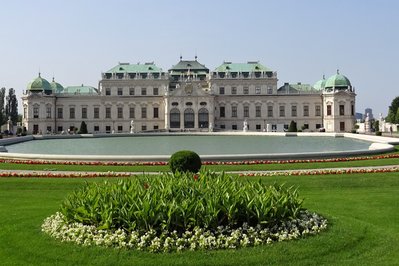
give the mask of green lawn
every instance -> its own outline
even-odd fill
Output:
[[[314,176],[276,177],[262,177],[262,181],[267,183],[282,182],[299,187],[299,193],[305,200],[305,207],[327,216],[330,223],[329,230],[317,236],[290,242],[279,243],[268,246],[230,250],[199,252],[188,252],[168,254],[151,254],[142,252],[90,247],[86,248],[70,244],[59,243],[40,232],[40,227],[44,218],[54,213],[66,195],[85,182],[96,182],[101,179],[28,179],[6,178],[0,179],[0,256],[2,265],[173,265],[263,265],[267,264],[290,265],[389,265],[398,264],[399,254],[399,173],[385,173],[383,174],[365,174]]]

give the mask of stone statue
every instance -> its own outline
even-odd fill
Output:
[[[248,130],[248,123],[246,119],[245,119],[243,123],[243,132],[247,132]]]
[[[370,122],[369,113],[366,113],[365,124],[365,132],[367,133],[371,132]]]
[[[7,129],[9,133],[13,132],[13,124],[11,120],[11,119],[10,115],[8,118],[7,125]]]
[[[131,120],[130,127],[130,133],[133,134],[134,132],[134,120]]]
[[[209,124],[209,132],[213,132],[213,125],[211,121]]]

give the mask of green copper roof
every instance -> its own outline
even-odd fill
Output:
[[[195,60],[180,60],[179,62],[170,69],[168,70],[171,72],[184,72],[188,71],[189,68],[190,70],[191,71],[204,71],[207,73],[209,73],[209,69],[202,64]]]
[[[50,83],[45,79],[41,78],[41,76],[39,72],[39,76],[28,84],[27,89],[31,91],[38,91],[36,92],[43,91],[51,91],[52,89]]]
[[[290,84],[286,83],[278,89],[278,93],[298,93],[303,92],[310,93],[314,93],[318,92],[316,89],[309,84],[303,84],[299,83],[295,84]]]
[[[351,87],[351,84],[349,80],[346,76],[339,74],[338,70],[337,72],[338,73],[328,78],[325,84],[325,88],[336,87]]]
[[[55,83],[54,77],[51,83],[50,82],[51,87],[54,92],[60,92],[65,88],[62,85],[56,82]]]
[[[214,70],[216,71],[214,72],[271,72],[272,70],[264,66],[258,62],[238,63],[225,62]]]
[[[58,93],[67,94],[74,94],[85,95],[98,94],[98,92],[96,88],[90,86],[86,86],[82,85],[80,86],[71,86],[65,87],[63,91]]]
[[[315,88],[313,89],[319,90],[323,90],[325,87],[326,80],[323,74],[323,79],[320,80],[315,83],[313,87]]]
[[[162,72],[162,69],[157,66],[153,63],[138,64],[120,63],[119,64],[106,72],[107,73],[158,73]]]

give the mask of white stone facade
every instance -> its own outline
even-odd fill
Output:
[[[211,72],[196,61],[181,61],[176,67],[164,72],[152,64],[135,66],[122,64],[103,74],[97,90],[91,87],[71,87],[64,88],[57,83],[51,83],[52,90],[44,88],[44,79],[38,78],[30,84],[22,97],[24,111],[23,118],[23,125],[29,133],[37,134],[70,132],[80,127],[82,121],[86,122],[89,133],[131,133],[132,119],[134,124],[134,132],[155,131],[220,131],[243,130],[244,121],[248,121],[248,131],[286,131],[291,121],[296,121],[298,129],[305,131],[319,131],[323,128],[329,132],[347,132],[353,129],[355,118],[355,93],[350,84],[346,87],[335,86],[324,89],[301,84],[277,86],[277,73],[261,68],[253,71],[239,72],[221,71],[221,67]],[[252,63],[238,65],[251,69]],[[231,70],[235,71],[236,65],[231,64]],[[148,74],[144,70],[147,66],[149,70]],[[188,69],[180,67],[186,64]],[[230,66],[226,62],[223,66]],[[56,85],[60,86],[57,90]]]

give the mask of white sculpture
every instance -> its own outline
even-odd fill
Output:
[[[366,113],[365,124],[365,132],[367,133],[371,132],[370,122],[369,113]]]
[[[13,124],[11,120],[11,118],[9,115],[7,123],[7,128],[8,132],[11,132],[9,133],[13,132]]]
[[[246,119],[245,119],[243,123],[243,132],[247,132],[248,130],[248,123]]]
[[[213,132],[213,125],[211,121],[209,124],[209,132]]]
[[[130,129],[130,133],[133,134],[134,132],[134,120],[131,120],[130,127],[131,125]]]

